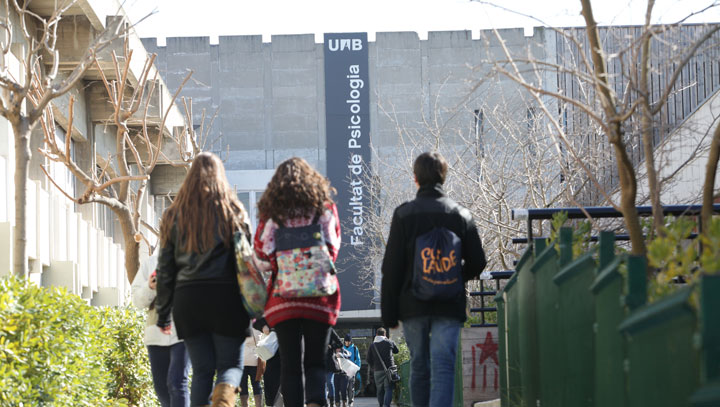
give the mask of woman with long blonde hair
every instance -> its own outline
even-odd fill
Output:
[[[184,339],[192,365],[191,406],[230,406],[235,406],[235,394],[242,375],[242,348],[250,320],[243,307],[236,276],[236,262],[232,237],[239,231],[250,235],[246,212],[229,185],[220,159],[212,153],[201,153],[195,159],[175,199],[163,216],[161,226],[161,247],[158,261],[156,306],[158,314],[158,326],[169,333],[171,311],[179,339]]]
[[[316,223],[320,225],[322,237],[332,261],[336,260],[341,241],[340,229],[337,210],[331,196],[334,191],[328,180],[311,167],[305,160],[296,157],[287,160],[280,164],[258,204],[260,219],[255,237],[254,247],[258,265],[273,273],[269,286],[269,297],[265,309],[265,318],[270,327],[275,329],[278,339],[281,364],[281,390],[285,407],[302,407],[306,402],[308,407],[326,406],[325,383],[325,351],[328,346],[331,328],[336,322],[340,307],[340,296],[339,287],[333,294],[324,296],[293,298],[283,297],[274,292],[274,283],[278,274],[277,253],[275,243],[275,232],[280,228],[298,228]],[[305,377],[303,387],[303,372]]]

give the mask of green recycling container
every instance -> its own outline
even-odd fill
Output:
[[[506,297],[506,312],[507,318],[506,322],[507,338],[507,359],[506,363],[507,369],[507,383],[508,405],[514,407],[520,406],[522,397],[522,389],[519,352],[519,335],[518,298],[519,296],[516,284],[518,272],[516,272],[508,281],[504,289]]]
[[[508,374],[506,352],[507,354],[506,334],[507,336],[506,317],[505,313],[506,309],[503,291],[499,291],[494,298],[496,304],[497,310],[498,338],[499,373],[500,398],[502,407],[509,407],[508,399],[507,382],[508,382],[507,375]]]
[[[594,299],[589,290],[595,279],[596,263],[594,258],[595,250],[591,250],[563,268],[553,277],[554,283],[558,286],[559,298],[559,306],[557,314],[562,335],[557,345],[561,346],[562,355],[557,365],[561,369],[562,401],[562,406],[583,407],[594,407],[594,377],[595,371],[594,362],[595,358],[594,345],[595,306]]]
[[[563,384],[559,379],[561,375],[558,367],[558,363],[563,351],[557,343],[560,334],[559,318],[557,318],[558,299],[558,290],[552,279],[559,270],[557,246],[552,244],[544,249],[537,257],[531,271],[535,275],[536,289],[536,304],[539,374],[539,397],[541,406],[559,406],[561,402],[561,391]]]
[[[697,316],[689,302],[694,288],[688,286],[659,301],[636,309],[620,324],[620,331],[626,336],[628,344],[627,348],[628,406],[677,407],[690,406],[690,398],[700,385],[700,355],[694,340],[698,323]]]
[[[517,282],[513,288],[517,291],[518,313],[519,322],[517,331],[518,339],[520,373],[522,386],[522,407],[536,407],[539,394],[539,370],[536,313],[535,275],[530,271],[534,263],[529,260],[518,265],[516,273],[517,277]],[[528,251],[538,247],[536,243]]]
[[[601,269],[591,288],[595,301],[595,407],[623,407],[628,406],[626,400],[624,362],[626,352],[625,347],[625,339],[618,329],[626,314],[625,308],[622,302],[624,282],[623,278],[618,269],[624,260],[624,256],[618,256],[609,261],[607,265]]]

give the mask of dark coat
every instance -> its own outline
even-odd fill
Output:
[[[486,266],[486,258],[477,229],[468,210],[449,198],[439,184],[422,186],[418,191],[416,199],[400,205],[394,212],[382,267],[381,308],[384,326],[393,327],[398,325],[398,321],[421,316],[449,317],[464,322],[466,318],[466,295],[461,295],[451,301],[421,301],[413,295],[411,287],[416,237],[432,230],[436,226],[443,226],[456,234],[462,240],[462,257],[463,261],[462,274],[464,282],[477,278]]]
[[[234,247],[227,247],[222,239],[216,237],[215,246],[203,253],[184,252],[177,230],[174,225],[168,240],[160,249],[157,270],[157,293],[156,304],[158,315],[158,327],[164,327],[170,323],[170,315],[172,311],[179,338],[183,339],[205,333],[214,333],[226,336],[245,337],[250,320],[242,304],[236,275],[237,269]]]
[[[382,339],[382,340],[372,343],[368,349],[367,359],[368,367],[374,371],[382,371],[391,366],[395,365],[394,359],[392,355],[399,353],[399,349],[394,342],[386,338]]]

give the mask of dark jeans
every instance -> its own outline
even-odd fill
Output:
[[[262,391],[261,385],[259,381],[255,381],[257,370],[257,366],[250,366],[244,365],[243,373],[240,384],[240,395],[249,395],[249,391],[247,383],[249,378],[253,391],[253,395],[260,395]]]
[[[355,376],[351,376],[353,377],[348,377],[347,390],[348,394],[347,395],[348,400],[348,404],[353,402],[354,401],[355,391]]]
[[[279,350],[278,353],[266,362],[266,369],[263,378],[266,406],[273,406],[278,395],[278,391],[280,386],[281,364]]]
[[[213,379],[217,372],[216,383],[226,383],[238,388],[242,376],[243,364],[243,343],[246,337],[230,337],[213,334],[203,334],[186,338],[185,342],[192,362],[193,374],[191,389],[191,400],[192,406],[202,406],[210,404],[210,397],[213,387]]]
[[[387,377],[386,372],[381,370],[382,371],[374,371],[374,378],[376,386],[376,393],[378,401],[380,407],[390,407],[392,400],[392,396],[394,384],[390,383],[389,379]]]
[[[325,405],[325,355],[329,341],[330,325],[307,319],[293,319],[278,323],[275,327],[278,339],[281,362],[281,389],[285,407],[302,407],[304,402]],[[305,378],[305,386],[303,392],[303,366]],[[304,341],[304,353],[302,345]]]
[[[335,400],[344,401],[348,401],[348,376],[344,374],[339,373],[335,375]]]
[[[188,375],[190,367],[188,354],[184,343],[180,342],[170,346],[156,346],[152,345],[148,346],[148,353],[153,381],[155,392],[162,407],[189,407],[190,401],[188,387]]]

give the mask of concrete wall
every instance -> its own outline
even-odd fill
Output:
[[[674,131],[670,135],[663,143],[656,148],[655,155],[659,178],[663,179],[672,176],[672,181],[662,185],[661,199],[663,204],[667,205],[684,204],[702,204],[702,191],[710,145],[712,138],[713,132],[718,125],[718,112],[720,112],[720,93],[716,93],[706,101]],[[638,197],[642,200],[649,196],[649,189],[646,175],[644,160],[638,168]],[[616,202],[619,202],[619,193],[615,192],[614,197]],[[720,174],[720,167],[716,173]],[[649,198],[645,203],[649,205]]]
[[[62,286],[92,303],[100,305],[121,305],[127,303],[130,286],[125,272],[121,232],[115,215],[107,207],[97,204],[76,205],[52,185],[41,169],[43,165],[54,181],[70,195],[78,196],[86,187],[76,179],[64,165],[45,158],[37,152],[44,142],[41,126],[37,124],[31,138],[32,159],[30,165],[26,205],[27,221],[27,253],[31,281],[47,286]],[[109,154],[116,156],[115,127],[106,123],[110,113],[107,92],[99,81],[99,71],[92,65],[72,91],[52,101],[53,113],[57,126],[56,137],[60,140],[71,136],[74,160],[86,173],[93,173]],[[74,16],[62,20],[58,29],[57,47],[60,61],[58,81],[69,74],[87,49],[87,44],[103,30],[108,12],[113,15],[124,13],[116,1],[98,0],[84,0],[68,13]],[[8,120],[0,117],[0,278],[12,272],[12,239],[15,220],[14,135]],[[10,17],[15,31],[10,53],[2,55],[0,63],[12,77],[22,81],[24,73],[21,62],[27,47],[19,30],[16,12],[10,11]],[[100,64],[112,81],[114,74],[107,65],[110,50],[122,50],[126,38],[135,55],[146,55],[141,43],[132,30],[128,36],[109,46],[100,54]],[[161,79],[158,88],[153,94],[149,114],[151,122],[158,122],[157,113],[171,99]],[[141,203],[141,217],[149,223],[155,223],[154,198],[147,195]],[[132,61],[128,76],[130,82],[136,84],[145,59],[136,56]],[[172,109],[165,126],[166,133],[183,124],[182,117],[177,109]],[[73,132],[69,135],[69,98],[74,97]],[[29,6],[31,11],[46,15],[36,9],[43,6],[38,3]],[[141,249],[141,261],[148,253],[144,242]],[[7,39],[4,31],[0,37]],[[1,5],[0,13],[5,14]]]
[[[231,150],[225,164],[228,170],[253,170],[274,169],[283,159],[300,155],[325,174],[325,103],[323,45],[315,43],[313,35],[276,35],[267,44],[258,36],[220,36],[218,45],[210,45],[208,37],[167,38],[167,46],[159,47],[155,38],[142,39],[147,52],[158,54],[157,65],[172,93],[177,88],[189,70],[194,70],[193,80],[184,87],[180,95],[192,98],[194,124],[199,126],[203,108],[209,117],[218,112],[211,133],[222,140],[215,146]],[[375,42],[369,44],[371,125],[371,144],[389,157],[393,156],[401,143],[398,130],[427,132],[428,123],[442,123],[446,143],[462,143],[457,137],[473,125],[473,112],[479,105],[504,101],[505,97],[483,93],[482,88],[473,88],[491,67],[483,63],[490,55],[501,54],[497,41],[493,43],[490,32],[481,33],[481,39],[473,39],[469,31],[430,32],[426,41],[413,32],[396,32],[378,33]],[[500,30],[508,47],[521,54],[529,45],[541,53],[548,33],[538,29],[533,37],[524,37],[522,29]],[[509,96],[517,86],[502,77],[499,82]]]

